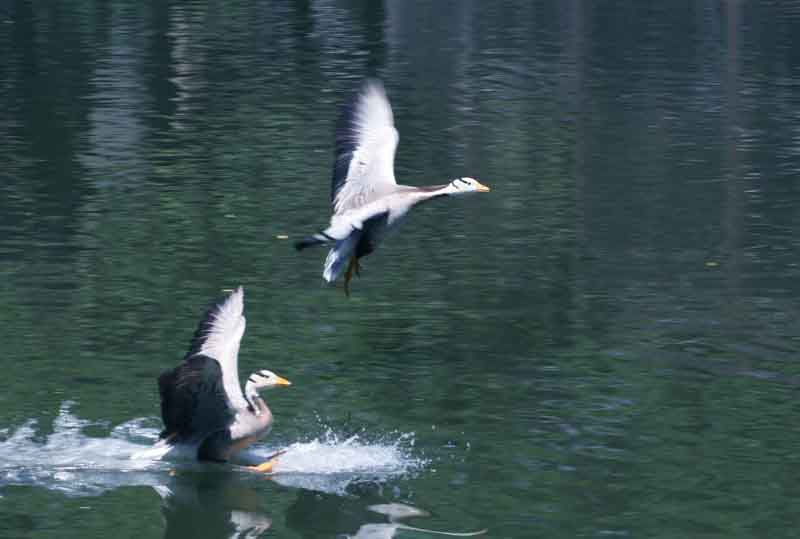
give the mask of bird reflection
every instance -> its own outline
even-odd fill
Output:
[[[398,503],[379,503],[369,504],[366,500],[379,501],[382,497],[375,485],[361,484],[349,490],[350,496],[340,496],[299,489],[297,499],[289,508],[286,515],[286,525],[301,537],[340,537],[352,539],[392,539],[399,530],[410,530],[429,534],[465,537],[486,533],[486,529],[472,532],[455,532],[431,530],[411,526],[399,521],[404,519],[431,516],[428,512],[412,506]],[[375,513],[388,517],[388,522],[371,522],[379,519]]]
[[[221,539],[256,539],[272,527],[272,519],[266,515],[263,506],[264,494],[247,485],[236,473],[205,473],[183,473],[171,477],[167,483],[154,487],[162,499],[162,510],[166,523],[164,538]],[[285,525],[303,537],[335,536],[351,539],[393,539],[399,530],[455,537],[468,537],[484,534],[487,530],[460,532],[426,529],[407,525],[401,520],[431,516],[428,512],[412,506],[398,503],[365,504],[364,499],[374,498],[374,493],[367,493],[366,497],[333,495],[298,488],[296,501],[288,507],[285,517]],[[368,522],[377,519],[376,513],[387,518],[388,522]]]
[[[470,532],[453,532],[432,530],[409,526],[397,521],[404,518],[431,516],[427,512],[417,508],[403,504],[395,503],[372,505],[368,507],[371,511],[386,515],[389,519],[389,523],[371,523],[360,526],[355,535],[347,536],[352,539],[392,539],[398,530],[410,530],[425,533],[461,537],[475,536],[487,533],[486,529]]]
[[[182,474],[172,477],[168,483],[154,488],[162,498],[162,512],[166,521],[164,538],[187,538],[200,539],[204,538],[255,539],[271,527],[272,521],[265,513],[262,507],[262,497],[231,473],[198,473],[196,474]]]

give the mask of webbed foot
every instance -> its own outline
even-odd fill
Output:
[[[272,458],[256,466],[247,466],[250,470],[263,473],[271,473],[273,470],[273,468],[277,461],[277,458]]]

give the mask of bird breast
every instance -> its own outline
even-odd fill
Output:
[[[257,411],[256,413],[246,409],[238,413],[235,422],[230,428],[231,437],[236,444],[240,440],[248,440],[247,445],[254,442],[265,435],[269,430],[273,421],[273,417],[271,412],[262,399],[258,398],[253,400]]]

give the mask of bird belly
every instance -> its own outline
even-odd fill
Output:
[[[375,250],[387,232],[389,219],[385,213],[374,218],[367,220],[364,224],[363,232],[355,249],[355,257],[360,258],[366,256]]]

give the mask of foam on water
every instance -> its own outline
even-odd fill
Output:
[[[307,442],[296,442],[284,448],[274,447],[256,448],[243,452],[240,457],[248,463],[262,461],[277,451],[282,451],[273,470],[272,479],[281,485],[333,493],[344,493],[348,486],[358,483],[381,481],[419,470],[426,464],[426,460],[412,455],[414,437],[409,434],[396,434],[377,441],[366,440],[363,434],[342,438],[329,428],[321,437]]]
[[[53,425],[53,431],[43,443],[36,441],[35,420],[29,420],[0,443],[0,487],[11,485],[36,485],[74,495],[96,494],[112,488],[127,485],[149,485],[158,480],[154,471],[167,469],[167,464],[153,461],[137,461],[130,458],[135,452],[143,449],[143,444],[157,440],[158,430],[143,426],[143,420],[135,420],[116,427],[107,438],[89,437],[81,431],[94,423],[76,418],[69,411],[72,402],[64,402]]]
[[[0,488],[10,485],[35,485],[73,495],[91,495],[122,486],[143,485],[155,486],[163,485],[172,469],[219,469],[219,464],[197,463],[189,452],[171,447],[158,440],[158,429],[152,426],[152,420],[142,418],[127,422],[114,428],[108,436],[100,438],[85,435],[82,430],[96,423],[77,418],[70,413],[71,402],[64,402],[53,425],[53,432],[42,442],[36,439],[35,420],[30,420],[12,432],[8,430],[1,433],[9,437],[0,442]],[[380,441],[367,441],[361,434],[341,439],[336,433],[328,429],[321,437],[309,441],[293,443],[287,447],[254,446],[238,455],[236,464],[250,464],[264,461],[277,451],[283,450],[271,478],[282,485],[343,494],[350,485],[361,482],[381,481],[420,469],[426,461],[412,456],[413,436],[402,434],[389,436]],[[244,470],[233,465],[230,470]]]

